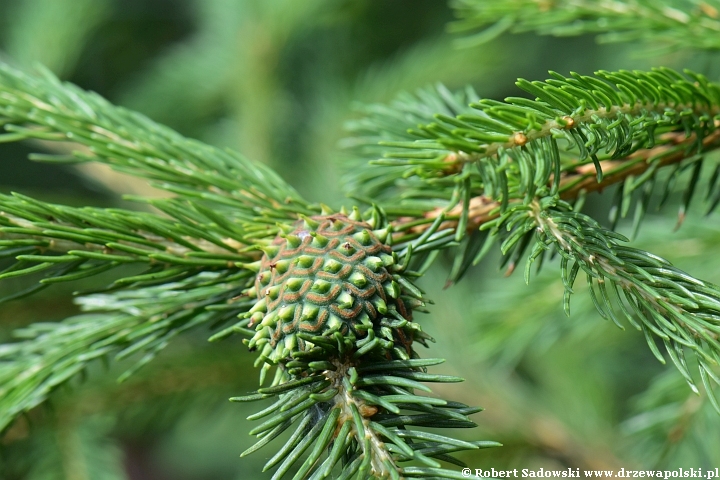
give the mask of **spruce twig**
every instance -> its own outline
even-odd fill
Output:
[[[585,34],[599,34],[600,42],[624,42],[641,41],[653,46],[660,53],[685,48],[716,50],[720,47],[716,34],[720,26],[720,12],[713,2],[694,2],[690,0],[681,0],[673,2],[658,2],[650,0],[636,0],[628,2],[609,0],[540,1],[536,0],[516,0],[511,2],[474,0],[453,0],[452,5],[459,20],[450,24],[450,31],[467,34],[458,40],[458,44],[464,46],[475,46],[486,42],[507,31],[515,33],[534,31],[540,35],[577,36]]]
[[[363,177],[371,189],[376,188],[373,179],[386,177],[374,192],[399,204],[396,228],[407,238],[422,236],[430,221],[445,220],[438,228],[455,229],[457,240],[480,228],[489,231],[482,249],[478,236],[466,237],[464,247],[458,251],[449,283],[456,282],[471,263],[477,263],[497,240],[511,273],[525,253],[529,253],[524,276],[529,280],[531,265],[556,252],[561,255],[567,314],[574,280],[580,269],[587,273],[593,299],[600,313],[622,327],[617,308],[631,325],[644,332],[651,349],[661,362],[665,361],[651,337],[657,336],[693,390],[698,391],[684,359],[685,347],[699,356],[700,376],[716,406],[709,381],[719,379],[714,370],[720,356],[717,340],[720,288],[675,269],[665,259],[620,245],[628,240],[578,212],[585,194],[621,182],[620,208],[624,217],[630,206],[633,192],[645,187],[635,215],[635,232],[647,207],[658,170],[676,163],[671,179],[688,169],[694,171],[684,194],[679,219],[683,219],[696,190],[705,152],[718,147],[717,127],[720,86],[691,71],[684,76],[667,68],[648,72],[598,72],[596,77],[552,74],[554,78],[542,83],[519,80],[517,84],[537,99],[512,97],[503,102],[480,99],[464,109],[458,101],[476,96],[472,93],[453,95],[439,87],[432,101],[405,97],[391,109],[374,107],[369,118],[353,125],[362,136],[355,139],[355,146],[377,142],[377,134],[398,109],[430,119],[426,104],[445,105],[457,115],[435,114],[435,121],[414,126],[405,133],[396,126],[390,138],[379,142],[386,147],[384,158],[374,161]],[[710,179],[709,198],[717,198],[715,180]],[[664,197],[672,184],[666,182]],[[561,198],[576,202],[575,208]],[[718,205],[711,201],[710,212]],[[427,221],[416,220],[421,214]]]
[[[459,472],[444,468],[437,460],[463,465],[449,453],[498,445],[494,442],[466,442],[413,427],[473,427],[468,416],[480,409],[416,393],[429,390],[424,382],[458,382],[460,378],[429,373],[424,369],[441,361],[420,358],[414,346],[432,341],[413,317],[430,303],[411,279],[422,276],[441,249],[458,246],[451,281],[456,281],[498,241],[511,272],[527,252],[526,280],[533,264],[558,253],[567,309],[577,273],[585,271],[598,312],[622,326],[625,321],[644,333],[652,351],[664,363],[654,339],[662,340],[667,354],[693,389],[698,391],[685,358],[686,349],[695,353],[701,379],[714,406],[711,380],[720,383],[714,367],[720,359],[720,289],[671,266],[665,259],[624,245],[627,239],[579,212],[584,194],[619,182],[621,217],[632,203],[632,193],[642,186],[640,220],[658,170],[674,165],[671,178],[690,170],[681,216],[691,204],[707,150],[719,147],[720,86],[693,72],[679,73],[671,70],[599,72],[594,76],[553,74],[546,82],[517,81],[520,87],[535,98],[481,99],[471,90],[455,95],[442,87],[373,111],[373,119],[357,122],[359,147],[379,143],[386,154],[356,176],[357,197],[374,199],[368,211],[311,206],[271,170],[235,154],[188,139],[141,116],[43,73],[34,77],[0,65],[0,120],[6,131],[0,141],[39,140],[77,144],[70,156],[33,156],[38,161],[75,162],[97,161],[147,180],[177,197],[147,201],[162,214],[51,205],[18,194],[0,197],[0,252],[12,260],[0,279],[44,272],[40,286],[88,277],[127,264],[145,264],[147,271],[110,282],[103,293],[79,298],[78,303],[91,313],[54,324],[35,324],[15,332],[20,341],[0,347],[0,428],[5,428],[20,414],[42,403],[55,388],[82,372],[92,360],[111,355],[121,359],[141,351],[145,355],[122,379],[153,358],[176,335],[205,324],[223,328],[211,340],[239,333],[257,356],[261,385],[255,392],[232,400],[246,402],[273,398],[276,402],[249,417],[262,422],[250,431],[259,441],[243,454],[253,453],[294,426],[295,431],[265,466],[281,478],[299,464],[295,478],[408,477],[459,478]],[[718,202],[715,179],[710,182],[711,210]],[[489,230],[481,247],[476,229]]]

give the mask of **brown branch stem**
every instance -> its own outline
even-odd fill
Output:
[[[583,193],[599,192],[610,186],[621,182],[632,176],[637,176],[652,168],[658,168],[678,163],[687,158],[685,147],[691,147],[696,141],[695,133],[687,137],[681,132],[671,132],[660,137],[665,143],[649,149],[640,150],[622,159],[601,161],[600,165],[604,173],[603,180],[598,183],[596,167],[592,164],[581,165],[566,173],[561,180],[559,189],[561,198],[568,201],[573,200]],[[500,202],[485,196],[476,196],[470,200],[467,232],[475,231],[482,225],[497,217]],[[451,218],[442,224],[440,229],[456,229],[459,221],[451,217],[458,218],[462,211],[462,204],[460,203],[448,211],[446,208],[439,207],[429,211],[425,216],[429,219],[435,219],[442,213]],[[702,144],[705,149],[720,148],[720,129],[703,138]],[[416,219],[402,218],[395,222],[394,226],[397,227]],[[427,228],[429,224],[414,226],[410,231],[421,232]],[[667,154],[671,149],[677,150],[673,153]],[[509,203],[521,201],[516,198]],[[660,157],[656,162],[651,160]]]

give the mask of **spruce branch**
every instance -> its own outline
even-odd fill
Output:
[[[227,210],[226,215],[231,216],[241,213],[252,217],[283,214],[285,218],[292,218],[296,212],[310,213],[308,206],[291,187],[269,168],[252,162],[229,150],[223,150],[183,137],[170,129],[160,125],[137,113],[112,105],[98,95],[84,91],[70,84],[61,82],[49,72],[41,71],[42,76],[30,76],[1,63],[0,68],[0,122],[8,133],[0,136],[2,142],[31,139],[75,143],[79,147],[67,156],[37,155],[31,157],[36,160],[69,163],[96,161],[108,164],[116,170],[151,180],[154,186],[181,195],[208,202],[216,208]]]
[[[453,0],[452,5],[458,20],[449,25],[450,31],[468,35],[457,42],[464,46],[473,46],[484,43],[507,31],[514,33],[533,31],[542,35],[565,36],[576,36],[586,34],[600,34],[599,40],[603,42],[620,42],[639,41],[669,50],[685,48],[716,50],[720,47],[717,34],[720,29],[720,5],[714,0],[698,2],[690,0],[657,1],[653,0],[517,0],[510,1]]]
[[[475,425],[467,416],[482,410],[459,403],[415,394],[415,390],[430,391],[422,382],[456,382],[463,380],[452,376],[427,374],[425,367],[442,363],[442,359],[419,359],[396,360],[337,357],[315,374],[267,388],[262,388],[252,394],[230,399],[236,402],[254,401],[277,397],[277,402],[247,418],[253,420],[263,419],[263,423],[250,432],[261,439],[242,454],[249,454],[264,446],[292,426],[296,425],[294,433],[265,466],[264,471],[278,466],[273,479],[283,478],[294,464],[300,461],[304,452],[311,450],[293,478],[457,478],[462,478],[460,472],[441,468],[440,460],[463,466],[461,462],[448,454],[452,452],[499,446],[497,442],[483,441],[469,442],[409,428],[414,426],[456,428],[471,427]],[[400,463],[411,460],[419,462],[420,467],[403,467]]]
[[[635,191],[646,187],[641,206],[645,206],[660,167],[678,163],[671,177],[676,178],[690,168],[695,172],[684,197],[682,216],[693,198],[703,152],[717,148],[716,121],[720,89],[701,75],[687,71],[685,76],[668,69],[657,69],[650,72],[598,72],[596,77],[573,74],[568,78],[551,71],[553,78],[544,82],[517,81],[518,85],[538,99],[511,97],[504,102],[478,99],[465,108],[462,103],[477,96],[471,91],[452,94],[442,87],[421,91],[415,96],[404,95],[389,106],[371,106],[366,117],[349,125],[356,136],[348,141],[361,158],[372,158],[370,165],[356,172],[359,180],[350,185],[358,198],[372,198],[387,206],[388,214],[401,217],[417,227],[416,217],[434,217],[442,211],[448,221],[456,221],[459,241],[464,230],[492,217],[496,200],[501,211],[514,201],[529,202],[536,196],[559,194],[570,201],[615,183],[624,182],[622,213],[626,213]],[[720,202],[715,186],[717,175],[712,175],[710,187],[712,196],[709,212]],[[674,181],[665,184],[664,197]]]
[[[260,258],[256,246],[264,244],[279,232],[276,222],[296,219],[299,213],[312,213],[313,209],[269,168],[251,162],[232,152],[218,149],[184,137],[138,114],[110,104],[99,96],[61,82],[47,71],[41,76],[27,75],[6,65],[0,65],[0,122],[8,133],[0,136],[2,142],[35,139],[70,143],[77,147],[69,156],[33,155],[34,160],[60,162],[98,161],[121,171],[152,180],[154,185],[177,194],[179,198],[156,200],[134,199],[149,203],[170,217],[112,209],[74,208],[44,203],[18,194],[0,197],[0,252],[17,260],[0,274],[0,279],[44,271],[45,276],[38,285],[3,298],[13,299],[32,293],[52,283],[88,277],[128,263],[144,263],[149,265],[145,280],[161,279],[165,281],[209,269],[241,269],[243,264]],[[129,285],[127,279],[120,279],[114,286]]]
[[[592,192],[601,192],[606,188],[615,184],[628,185],[623,187],[624,196],[620,200],[625,204],[622,208],[624,218],[629,210],[628,199],[642,183],[635,183],[646,175],[654,174],[658,168],[681,163],[693,163],[702,161],[702,157],[696,157],[694,161],[688,162],[687,151],[698,145],[694,133],[689,138],[683,133],[665,133],[653,148],[640,150],[621,160],[603,160],[599,162],[603,173],[603,182],[597,182],[597,168],[593,165],[585,165],[567,173],[562,179],[559,189],[560,198],[570,202],[576,202]],[[500,215],[500,203],[482,195],[470,199],[468,208],[466,232],[472,232]],[[441,226],[444,229],[457,229],[459,219],[463,212],[463,205],[458,204],[449,210],[445,207],[436,207],[423,214],[427,219],[435,219],[442,214],[445,220]],[[644,188],[641,201],[636,204],[636,213],[633,218],[632,234],[636,235],[647,210],[647,204],[652,191]],[[714,190],[715,182],[711,180],[707,197],[708,202],[706,213],[712,213],[720,202],[720,191]],[[714,131],[703,139],[703,150],[711,150],[720,147],[720,132]],[[413,223],[412,230],[423,231],[428,224],[418,224],[414,218],[408,217],[398,219],[396,228],[403,231],[406,224]],[[679,213],[678,224],[682,222],[693,196],[687,191]],[[664,198],[668,196],[671,183],[666,181],[665,188],[661,193]],[[714,173],[711,178],[716,178]]]
[[[456,282],[471,264],[477,263],[498,240],[510,273],[527,251],[526,281],[535,260],[539,269],[549,250],[560,253],[565,291],[564,306],[569,316],[569,300],[575,278],[581,269],[587,274],[593,301],[601,315],[622,327],[620,317],[644,333],[651,349],[661,362],[665,362],[652,337],[658,338],[693,390],[698,391],[684,359],[685,347],[697,355],[701,379],[719,412],[710,383],[719,379],[714,369],[720,359],[718,312],[720,289],[676,269],[660,257],[621,245],[628,240],[575,210],[561,198],[580,203],[588,191],[599,190],[613,183],[621,183],[619,209],[624,217],[632,201],[633,193],[643,186],[642,197],[637,203],[635,231],[646,210],[659,168],[675,163],[670,179],[674,181],[685,170],[693,171],[682,200],[681,221],[698,185],[704,150],[718,147],[716,128],[720,88],[699,75],[686,71],[686,77],[666,68],[648,72],[598,72],[596,77],[552,74],[554,78],[545,82],[517,81],[518,86],[535,96],[535,100],[513,97],[501,102],[482,99],[471,104],[472,113],[457,104],[469,95],[451,95],[440,87],[433,96],[406,97],[401,101],[405,124],[428,115],[428,106],[442,104],[444,111],[463,112],[452,116],[436,113],[434,122],[419,125],[380,143],[385,149],[384,159],[373,161],[375,178],[390,177],[380,187],[386,197],[398,202],[396,230],[409,232],[405,236],[422,235],[429,224],[455,230],[455,241],[462,241],[449,282]],[[354,141],[356,145],[370,144],[391,118],[398,120],[398,113],[382,107],[373,109],[371,117],[354,125],[362,135]],[[709,195],[717,198],[716,173],[710,178]],[[483,243],[480,235],[468,235],[479,227],[490,232]],[[665,184],[665,197],[672,185],[670,181]],[[378,184],[368,182],[373,194]]]
[[[14,299],[55,283],[81,279],[127,264],[146,264],[154,274],[185,273],[191,274],[202,269],[239,271],[244,263],[253,261],[258,257],[254,244],[239,227],[227,222],[207,228],[216,216],[206,210],[185,208],[180,214],[178,201],[168,200],[152,202],[162,209],[176,214],[175,220],[154,214],[117,209],[79,208],[48,204],[20,194],[0,195],[0,255],[16,260],[0,274],[1,279],[42,272],[46,276],[28,290],[7,296],[3,300]],[[134,282],[134,278],[122,278],[115,281],[114,286],[128,285]]]
[[[458,377],[426,374],[423,367],[442,362],[436,359],[422,360],[413,349],[415,342],[425,346],[432,340],[412,318],[413,311],[422,311],[426,301],[421,291],[407,279],[421,274],[408,269],[413,255],[452,244],[452,232],[440,231],[441,217],[421,237],[394,244],[383,212],[375,207],[366,217],[368,224],[357,223],[363,218],[357,208],[347,217],[332,215],[306,218],[264,250],[267,255],[259,264],[254,292],[260,292],[259,301],[230,329],[249,337],[248,346],[261,352],[255,366],[261,366],[260,385],[274,368],[272,383],[249,395],[231,399],[244,402],[279,396],[275,403],[248,418],[265,420],[250,432],[261,439],[243,454],[252,453],[297,423],[294,434],[264,468],[278,467],[273,478],[283,478],[308,450],[309,452],[294,478],[401,478],[405,477],[460,478],[458,472],[444,469],[431,457],[457,464],[449,452],[497,445],[493,442],[467,442],[424,432],[405,431],[407,426],[472,427],[467,415],[479,411],[457,403],[415,395],[414,390],[429,391],[422,382],[460,382]],[[398,461],[417,460],[423,467],[400,467]],[[226,329],[215,336],[219,338],[232,332]],[[412,416],[400,410],[421,412]],[[372,234],[366,227],[376,227]]]
[[[375,178],[387,176],[381,187],[371,193],[387,193],[400,189],[402,194],[394,193],[393,200],[415,199],[422,200],[452,198],[452,188],[440,195],[441,187],[454,187],[459,173],[466,175],[473,190],[498,199],[505,205],[512,198],[530,198],[543,188],[553,195],[557,192],[563,175],[587,164],[595,165],[598,182],[603,182],[602,160],[618,160],[662,141],[662,134],[677,131],[694,134],[698,149],[705,136],[715,130],[714,118],[720,111],[720,87],[698,74],[686,71],[687,77],[665,68],[648,71],[597,72],[595,77],[572,74],[568,78],[551,71],[553,78],[544,82],[519,80],[516,85],[537,98],[533,100],[513,96],[502,102],[486,99],[476,101],[456,115],[448,115],[440,111],[432,122],[413,126],[416,116],[407,116],[401,126],[410,129],[403,135],[386,135],[381,138],[385,158],[373,161]],[[386,109],[377,109],[358,129],[361,136],[353,140],[356,145],[375,143],[378,135],[372,135],[393,119]],[[401,102],[402,111],[427,110],[426,92],[418,98],[405,98]],[[439,100],[451,109],[466,96],[449,97],[441,87],[433,96],[433,103]],[[418,181],[415,189],[402,190],[406,179]],[[466,171],[464,165],[477,162],[479,172]],[[418,185],[432,186],[423,197]],[[371,156],[378,150],[369,150]],[[384,171],[380,167],[393,167]]]
[[[556,198],[547,197],[525,205],[513,206],[486,227],[496,229],[491,235],[496,235],[499,228],[506,229],[508,233],[500,248],[504,255],[532,246],[526,265],[525,278],[529,281],[532,264],[552,249],[560,254],[562,277],[565,290],[563,303],[566,314],[570,314],[570,298],[577,275],[582,271],[586,274],[591,297],[599,313],[624,330],[623,319],[643,333],[651,350],[663,365],[665,361],[653,338],[660,339],[669,357],[695,393],[699,391],[685,361],[685,349],[695,353],[701,380],[713,405],[720,413],[720,407],[713,393],[711,381],[720,384],[720,379],[715,371],[720,359],[720,287],[699,280],[674,267],[665,259],[644,251],[625,246],[626,238],[601,226],[587,215],[573,211],[570,205]]]
[[[341,146],[352,153],[343,179],[347,189],[356,197],[379,200],[391,214],[396,208],[392,208],[399,203],[407,214],[423,209],[406,207],[407,200],[419,197],[422,187],[415,184],[415,173],[409,164],[384,162],[381,169],[373,161],[388,154],[388,142],[412,142],[419,139],[414,132],[416,126],[433,123],[436,114],[453,117],[474,112],[468,104],[479,101],[479,97],[470,86],[463,91],[452,92],[440,83],[435,88],[419,89],[414,95],[403,91],[387,105],[381,104],[362,105],[357,108],[362,116],[345,124],[346,130],[352,135],[342,141]],[[423,166],[433,159],[439,162],[436,168],[447,173],[458,173],[458,166],[451,157],[449,161],[444,157],[426,152],[420,152],[413,155],[416,159],[413,165]],[[436,175],[440,182],[445,173]]]
[[[38,160],[66,162],[97,161],[149,180],[179,197],[159,200],[137,199],[156,207],[162,214],[55,206],[19,195],[0,196],[0,252],[15,260],[0,278],[45,272],[41,285],[85,277],[125,264],[147,264],[148,271],[113,282],[104,293],[77,300],[88,313],[56,324],[35,324],[15,332],[21,341],[0,348],[0,429],[47,398],[54,388],[82,372],[93,359],[114,355],[118,360],[140,352],[145,355],[121,379],[161,351],[176,334],[204,325],[225,327],[210,339],[215,341],[238,332],[257,355],[261,388],[235,402],[276,398],[276,403],[250,416],[263,422],[250,432],[260,438],[245,454],[257,451],[294,426],[294,433],[267,464],[280,479],[299,463],[296,477],[463,478],[459,472],[443,469],[438,460],[460,465],[449,453],[497,445],[493,442],[466,442],[411,427],[474,427],[467,416],[480,410],[415,392],[429,390],[422,382],[457,382],[457,377],[428,374],[424,369],[440,361],[421,359],[413,347],[432,340],[412,318],[429,303],[410,279],[421,276],[443,248],[460,245],[451,277],[454,282],[498,240],[511,270],[528,251],[526,275],[554,252],[560,255],[567,312],[576,275],[584,270],[597,311],[622,327],[622,319],[644,333],[658,360],[665,362],[654,341],[661,339],[670,358],[694,390],[698,391],[685,358],[686,350],[694,351],[701,379],[716,409],[711,382],[720,383],[715,367],[720,360],[720,288],[686,274],[655,255],[625,246],[626,239],[578,212],[585,193],[621,183],[621,211],[626,212],[638,187],[644,189],[640,207],[645,209],[660,167],[674,166],[670,179],[691,171],[682,209],[691,205],[706,152],[719,146],[720,86],[690,71],[684,76],[671,70],[599,72],[594,76],[554,74],[547,82],[518,81],[518,85],[536,98],[480,99],[471,89],[456,95],[441,87],[373,111],[372,118],[358,122],[355,146],[365,147],[381,138],[384,157],[358,173],[357,196],[382,203],[366,212],[322,209],[306,203],[270,169],[187,138],[47,75],[37,78],[0,66],[0,117],[7,132],[0,141],[36,139],[75,143],[79,148],[66,157],[34,156]],[[716,206],[719,198],[717,169],[709,185]],[[478,228],[490,231],[483,246]],[[408,460],[421,466],[402,466]]]
[[[58,323],[36,323],[13,332],[20,342],[0,345],[0,430],[4,429],[19,414],[27,411],[44,401],[54,389],[85,370],[89,363],[100,358],[124,359],[138,353],[144,354],[120,379],[124,379],[137,369],[151,360],[177,335],[185,331],[205,325],[221,324],[233,318],[253,304],[240,295],[246,288],[251,273],[244,271],[239,273],[202,273],[175,283],[167,283],[157,286],[82,297],[77,301],[87,313]]]

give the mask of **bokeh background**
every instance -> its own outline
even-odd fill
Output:
[[[552,38],[529,34],[500,37],[485,45],[460,49],[446,29],[454,14],[443,0],[0,0],[0,59],[28,69],[39,62],[64,78],[189,135],[272,165],[307,198],[336,206],[353,203],[344,196],[340,177],[352,173],[352,163],[342,148],[343,124],[357,116],[357,104],[389,102],[396,94],[441,82],[454,90],[470,83],[484,98],[517,95],[514,78],[543,79],[548,69],[586,74],[598,69],[647,68],[656,65],[693,68],[718,79],[717,54],[682,52],[659,54],[646,45],[597,43],[593,37]],[[572,318],[562,314],[562,288],[556,266],[548,265],[527,287],[520,275],[504,276],[495,257],[485,261],[456,286],[443,290],[450,262],[443,260],[421,282],[436,303],[419,321],[438,340],[429,353],[449,360],[437,370],[465,377],[467,382],[438,388],[444,396],[487,409],[474,417],[480,427],[460,433],[464,438],[498,440],[505,447],[460,455],[472,468],[590,469],[720,467],[720,420],[702,396],[693,395],[673,366],[660,366],[637,331],[622,331],[597,315],[584,288],[572,300]],[[84,378],[57,392],[48,404],[20,420],[0,440],[0,479],[133,480],[200,480],[270,478],[259,472],[273,446],[241,460],[237,455],[250,445],[248,410],[226,399],[253,389],[258,376],[243,345],[235,339],[210,345],[205,331],[179,338],[152,363],[122,384],[114,380],[125,365],[98,365]],[[64,167],[28,162],[27,154],[47,147],[39,144],[0,144],[0,191],[18,191],[46,200],[78,205],[130,205],[121,194],[158,195],[144,183],[94,166]],[[720,283],[720,221],[693,213],[678,232],[672,232],[676,221],[672,200],[662,213],[649,215],[635,244],[667,258],[701,278]],[[0,341],[10,341],[12,330],[31,322],[59,320],[77,312],[68,294],[84,286],[62,284],[30,299],[0,306]],[[586,209],[600,218],[607,217],[612,191],[589,197]],[[12,290],[23,286],[6,279],[0,288]]]

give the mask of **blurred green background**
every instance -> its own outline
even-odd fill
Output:
[[[446,29],[453,11],[441,0],[0,0],[0,59],[29,69],[39,61],[63,78],[192,136],[272,165],[307,198],[336,206],[347,203],[339,177],[352,173],[348,155],[339,148],[345,122],[355,117],[357,103],[389,102],[397,93],[441,82],[454,90],[470,83],[482,96],[496,98],[517,94],[514,78],[543,79],[548,69],[589,73],[596,69],[647,68],[656,65],[693,68],[717,80],[717,55],[681,52],[659,56],[636,44],[598,45],[592,37],[554,38],[531,35],[503,36],[481,47],[457,49]],[[581,292],[573,298],[571,319],[562,314],[562,285],[552,265],[525,286],[520,274],[505,278],[491,257],[459,284],[443,291],[449,261],[440,262],[421,282],[436,303],[419,321],[438,340],[430,354],[449,360],[438,371],[464,376],[467,382],[438,388],[443,396],[487,408],[475,417],[480,428],[462,432],[463,438],[500,440],[505,447],[460,456],[473,468],[586,469],[720,467],[720,420],[702,397],[693,395],[674,368],[660,366],[637,331],[622,331],[596,314],[588,294]],[[242,460],[237,455],[251,444],[249,411],[226,398],[254,389],[257,375],[242,344],[235,339],[209,346],[206,331],[182,337],[125,384],[114,382],[120,367],[97,365],[87,378],[57,392],[48,404],[17,422],[0,440],[0,479],[69,479],[198,480],[270,478],[259,471],[273,446]],[[157,195],[141,182],[96,167],[59,167],[27,161],[26,154],[46,146],[0,144],[0,189],[76,205],[130,205],[119,197],[124,193]],[[720,223],[692,215],[676,234],[671,204],[662,215],[650,215],[635,243],[665,257],[701,278],[719,283]],[[12,329],[31,322],[59,320],[76,312],[68,294],[82,286],[64,284],[31,299],[4,304],[0,313],[0,340],[8,341]],[[610,193],[589,197],[586,209],[601,218],[607,217]],[[6,280],[0,288],[17,289],[23,284]]]

